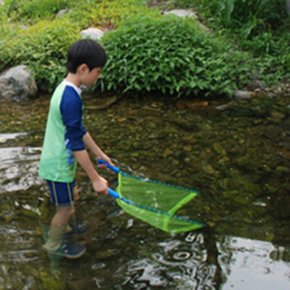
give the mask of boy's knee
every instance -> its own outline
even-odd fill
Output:
[[[60,207],[59,206],[58,211],[66,215],[73,215],[75,212],[75,208],[74,206],[70,206],[68,207]]]
[[[69,216],[70,214],[70,216],[74,214],[75,212],[75,207],[73,206],[71,206],[67,208],[67,212]]]
[[[72,206],[70,208],[70,213],[71,215],[75,214],[75,208],[76,207]]]

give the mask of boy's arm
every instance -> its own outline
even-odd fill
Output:
[[[111,160],[101,149],[95,142],[91,136],[89,132],[86,132],[83,137],[83,140],[86,146],[94,155],[97,159],[101,159],[106,161],[112,165],[113,165],[112,161]]]
[[[63,122],[66,128],[65,139],[65,143],[66,149],[70,150],[74,155],[76,159],[81,166],[85,171],[89,177],[92,183],[93,187],[96,192],[100,192],[105,193],[107,192],[108,185],[107,181],[98,174],[93,163],[92,162],[86,149],[83,138],[87,131],[82,124],[82,101],[76,93],[73,88],[67,87],[63,94],[62,99],[60,106],[61,115],[62,115]]]
[[[108,182],[102,177],[98,174],[88,154],[87,150],[80,150],[78,151],[74,151],[74,155],[78,162],[85,171],[90,179],[92,183],[93,187],[96,192],[105,193],[106,195],[108,187]]]

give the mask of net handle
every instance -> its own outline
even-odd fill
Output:
[[[120,198],[120,196],[117,192],[110,188],[108,188],[108,191],[107,191],[110,196],[113,196],[111,197],[118,199],[116,198]]]
[[[101,159],[100,159],[98,160],[97,161],[98,165],[105,165],[106,167],[114,172],[119,173],[120,171],[121,170],[117,167],[112,165],[106,161]],[[114,198],[120,198],[120,196],[117,192],[110,188],[108,188],[108,194]]]
[[[120,168],[117,167],[112,165],[106,161],[101,159],[99,159],[98,161],[97,159],[98,165],[104,165],[109,169],[117,173],[119,173],[121,171]]]

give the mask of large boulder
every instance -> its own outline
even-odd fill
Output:
[[[20,65],[9,69],[5,71],[0,74],[0,100],[11,100],[19,102],[28,100],[28,99],[36,96],[37,92],[37,86],[35,80],[34,80],[30,71],[26,65]]]

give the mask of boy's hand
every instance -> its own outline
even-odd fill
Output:
[[[97,180],[92,181],[92,183],[94,191],[98,193],[107,194],[108,188],[108,181],[102,177],[100,175]]]
[[[103,153],[96,158],[99,160],[103,160],[110,164],[110,165],[114,166],[114,165],[109,157],[104,153]],[[100,168],[104,168],[107,166],[103,165],[99,165]]]

